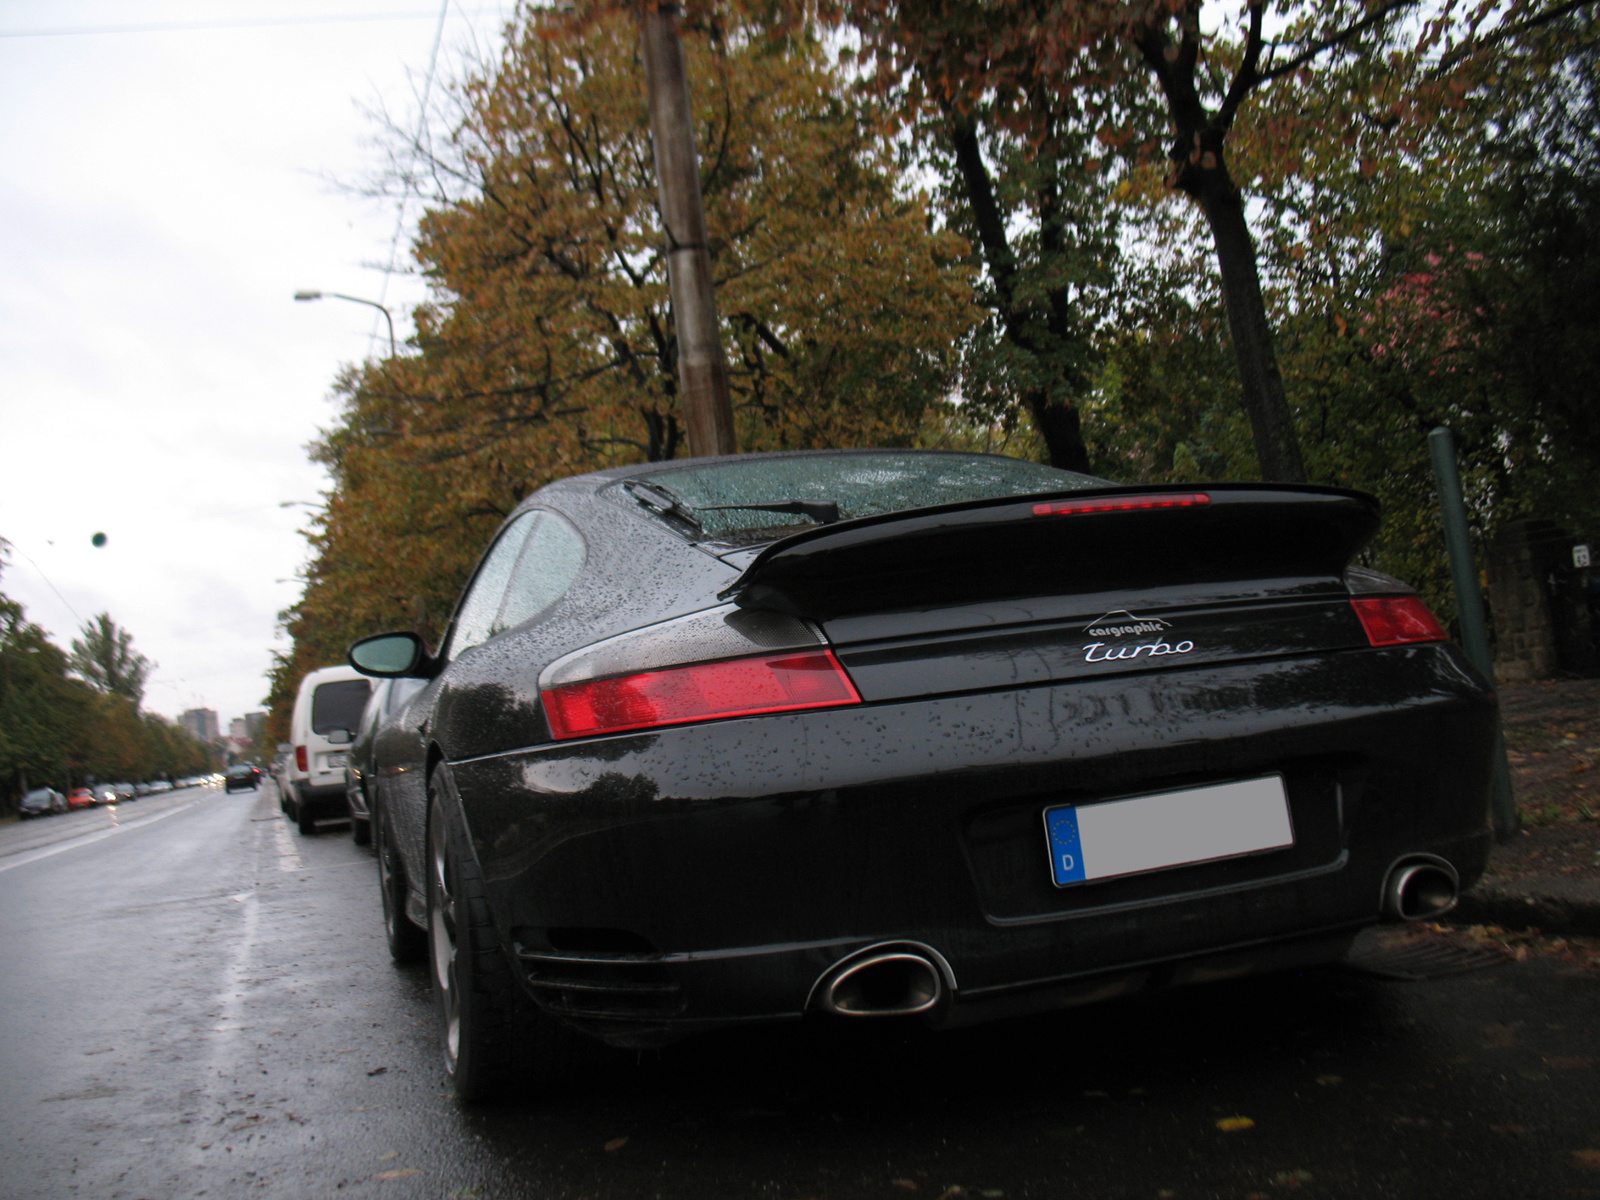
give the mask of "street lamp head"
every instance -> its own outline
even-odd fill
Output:
[[[322,291],[312,290],[303,290],[294,292],[294,300],[299,301],[313,301],[321,299],[323,295]]]

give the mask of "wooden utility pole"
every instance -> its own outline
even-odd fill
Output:
[[[671,298],[677,339],[678,374],[683,397],[690,453],[695,456],[734,454],[737,450],[726,365],[720,341],[686,71],[676,5],[660,4],[641,12],[641,34]]]

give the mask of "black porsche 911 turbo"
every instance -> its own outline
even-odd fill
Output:
[[[389,945],[396,959],[430,957],[451,1080],[463,1099],[483,1098],[559,1070],[583,1034],[617,1046],[652,1046],[720,1025],[822,1012],[849,1019],[901,1015],[947,1025],[1110,998],[1144,989],[1334,960],[1367,924],[1439,915],[1484,869],[1496,710],[1491,690],[1408,586],[1351,563],[1378,528],[1377,502],[1354,490],[1274,484],[1125,486],[990,454],[880,450],[755,455],[624,467],[566,479],[536,492],[508,519],[478,565],[436,654],[411,633],[382,634],[354,644],[349,660],[364,673],[429,681],[376,735],[374,819]]]

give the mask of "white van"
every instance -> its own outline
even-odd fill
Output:
[[[348,666],[333,666],[310,671],[301,683],[291,719],[290,734],[293,749],[287,760],[287,785],[280,800],[287,815],[297,823],[300,834],[314,834],[317,820],[346,819],[349,814],[345,788],[345,771],[350,746],[370,694],[371,680]]]

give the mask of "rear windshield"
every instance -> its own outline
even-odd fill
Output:
[[[336,730],[355,731],[359,726],[362,713],[368,698],[370,685],[365,678],[326,683],[318,686],[314,690],[311,709],[311,728],[314,733],[323,734]]]
[[[708,538],[739,543],[768,540],[833,520],[827,505],[836,507],[839,520],[952,503],[1107,486],[1104,480],[1027,461],[992,455],[893,451],[868,451],[833,455],[757,456],[713,465],[652,472],[639,478],[639,484],[664,492],[680,506],[667,516],[689,522]],[[785,513],[749,508],[718,508],[731,505],[779,505],[796,501],[809,504],[813,511]],[[629,489],[648,506],[653,502],[638,489]]]

